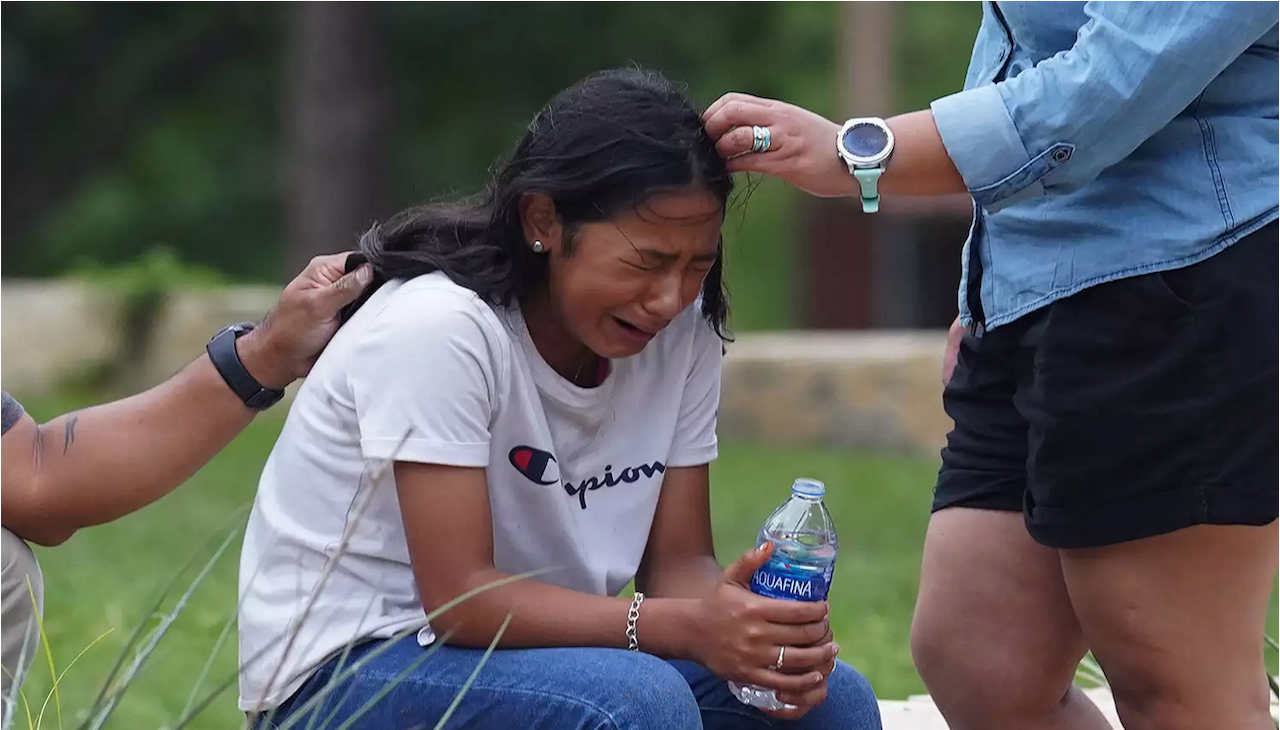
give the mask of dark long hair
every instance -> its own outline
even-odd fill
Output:
[[[468,199],[430,204],[405,210],[374,226],[360,239],[361,258],[373,265],[374,279],[367,293],[343,314],[348,317],[382,282],[440,271],[494,305],[507,306],[541,287],[547,278],[546,256],[534,253],[524,240],[519,202],[526,194],[541,193],[551,197],[566,233],[565,252],[570,252],[575,230],[584,223],[598,222],[639,205],[656,193],[693,188],[711,191],[725,209],[733,187],[732,178],[703,127],[701,116],[677,86],[657,73],[633,68],[597,72],[556,95],[537,115],[510,156],[495,167],[493,177],[483,192]],[[701,312],[718,334],[727,339],[728,300],[723,281],[723,241],[719,256],[704,281]]]

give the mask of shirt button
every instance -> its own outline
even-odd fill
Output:
[[[1070,159],[1071,155],[1071,150],[1064,148],[1053,151],[1052,156],[1056,162],[1063,163]]]

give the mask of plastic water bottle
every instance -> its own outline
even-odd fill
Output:
[[[773,552],[768,562],[757,570],[752,579],[751,590],[758,595],[779,599],[805,601],[822,601],[827,598],[838,550],[837,534],[830,515],[823,501],[826,486],[820,481],[802,478],[794,481],[790,498],[772,513],[759,533],[758,546],[767,541],[773,543]],[[729,682],[730,691],[744,704],[767,710],[794,709],[791,705],[779,701],[772,689]]]

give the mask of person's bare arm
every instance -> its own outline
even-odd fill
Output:
[[[1088,2],[1083,9],[1088,21],[1081,27],[1072,46],[1012,76],[936,100],[927,108],[887,119],[896,141],[892,158],[879,184],[886,194],[926,196],[969,192],[979,206],[992,211],[1025,199],[1083,186],[1130,154],[1190,105],[1218,75],[1276,25],[1275,6],[1265,3],[1159,3]],[[713,103],[704,115],[707,131],[732,171],[769,173],[817,196],[855,196],[859,186],[834,151],[840,124],[786,102],[731,92]],[[766,153],[752,153],[753,125],[770,127],[773,143]]]
[[[111,521],[153,502],[187,479],[251,422],[253,415],[227,387],[207,357],[200,358],[167,382],[143,393],[119,401],[60,416],[42,425],[25,416],[3,436],[3,500],[0,504],[3,526],[24,538],[45,545],[56,545],[68,539],[78,528]]]
[[[27,540],[47,545],[62,543],[79,528],[111,521],[152,503],[176,488],[212,458],[251,422],[254,414],[226,384],[206,354],[201,356],[171,379],[141,394],[61,416],[39,426],[26,414],[4,434],[0,473],[3,483],[0,524]],[[367,268],[344,276],[345,254],[318,258],[286,288],[276,306],[260,326],[237,342],[237,351],[247,370],[265,387],[282,387],[306,373],[336,330],[338,310],[358,295],[368,280]]]
[[[636,578],[637,589],[652,597],[700,598],[714,588],[723,571],[715,557],[711,525],[709,489],[709,467],[705,465],[695,467],[671,468],[667,470],[644,557]]]
[[[816,642],[826,630],[826,604],[775,601],[754,595],[741,586],[769,554],[753,551],[729,568],[701,599],[656,596],[643,602],[636,628],[641,650],[661,657],[696,660],[726,678],[804,693],[822,682],[823,673],[783,674],[766,668],[776,660],[778,645],[801,646]],[[465,593],[513,577],[494,566],[492,527],[484,469],[396,462],[395,477],[414,573],[424,609],[430,612]],[[432,627],[456,646],[487,647],[509,613],[512,619],[501,640],[502,647],[627,647],[626,629],[631,598],[583,594],[543,582],[536,576],[485,590],[432,620]],[[826,648],[798,648],[787,652],[789,667],[818,666],[829,662]]]
[[[652,596],[700,598],[714,590],[720,579],[721,569],[715,559],[710,515],[709,468],[704,466],[673,468],[667,471],[644,559],[636,579],[637,588]],[[822,683],[803,691],[783,691],[780,696],[781,701],[795,705],[796,709],[767,713],[778,719],[795,720],[826,698],[826,684]],[[788,672],[818,670],[825,677],[833,668],[838,648],[828,627],[824,636],[807,646],[816,648],[815,656],[825,657],[822,664],[814,666],[792,664],[795,649],[788,647],[787,660]]]
[[[785,102],[731,92],[718,99],[705,113],[707,133],[717,142],[717,149],[728,161],[728,168],[734,172],[758,172],[773,175],[819,197],[857,196],[858,184],[834,150],[840,125],[806,109]],[[896,116],[886,121],[896,139],[894,157],[880,181],[881,191],[888,194],[924,196],[966,193],[965,183],[948,154],[931,112],[927,109]],[[773,132],[773,142],[767,154],[748,154],[753,142],[752,125],[769,126]]]

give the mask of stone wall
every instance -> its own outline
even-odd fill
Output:
[[[15,392],[41,392],[82,374],[85,370],[122,357],[125,344],[123,298],[100,286],[78,281],[35,282],[6,279],[0,286],[0,378],[5,389]],[[140,371],[128,374],[130,382],[142,387],[163,381],[200,354],[207,340],[226,323],[260,319],[275,302],[280,290],[273,287],[227,287],[174,292],[157,318],[148,354],[140,360]]]
[[[721,435],[770,443],[850,447],[937,457],[951,424],[941,407],[940,368],[946,332],[813,332],[746,335],[730,346],[724,367],[720,419]]]
[[[940,406],[939,372],[945,332],[793,332],[743,335],[730,345],[725,363],[720,421],[722,436],[769,443],[836,446],[936,457],[950,424]],[[123,346],[122,301],[104,290],[81,282],[30,282],[6,280],[0,286],[0,373],[4,388],[19,394],[42,392],[120,355]],[[225,323],[259,319],[274,303],[279,290],[271,287],[233,287],[174,292],[158,318],[149,353],[128,380],[136,388],[161,382],[202,352],[205,341]]]

